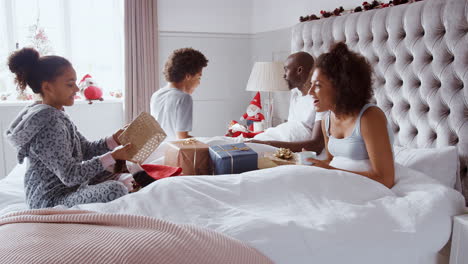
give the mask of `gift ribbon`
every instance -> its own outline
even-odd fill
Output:
[[[198,141],[194,138],[190,138],[185,140],[182,142],[185,146],[186,145],[195,143]]]
[[[233,168],[234,166],[233,161],[233,157],[229,151],[235,150],[246,151],[250,150],[250,148],[249,147],[245,147],[239,148],[235,146],[233,146],[231,145],[232,148],[230,149],[224,149],[221,145],[217,145],[223,150],[221,151],[226,151],[229,156],[230,156],[231,160],[231,174],[233,174]]]
[[[235,146],[231,146],[233,147],[230,149],[225,150],[225,149],[220,146],[222,145],[217,145],[221,147],[223,151],[228,151],[237,150],[246,151],[251,149],[249,147],[245,147],[239,148]]]
[[[274,155],[277,158],[285,160],[289,160],[293,158],[293,153],[290,149],[280,148],[279,148]],[[289,158],[286,158],[286,156],[289,156]]]
[[[233,161],[233,157],[229,152],[230,150],[226,150],[221,146],[219,144],[219,147],[223,150],[221,151],[226,151],[229,156],[230,156],[231,160],[231,174],[233,174],[233,165],[234,167]],[[234,149],[230,149],[232,150]]]
[[[195,150],[193,164],[193,169],[195,176],[197,173],[196,161],[197,159],[197,148],[196,143],[198,142],[197,140],[193,138],[190,138],[183,141],[183,145],[195,144],[194,146]]]

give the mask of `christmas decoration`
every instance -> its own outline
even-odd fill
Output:
[[[20,91],[18,95],[17,96],[17,100],[22,101],[34,100],[33,99],[33,95],[28,93],[25,91]]]
[[[417,2],[423,0],[394,0],[387,3],[381,2],[382,1],[363,2],[361,6],[356,7],[352,9],[345,10],[342,6],[336,8],[332,11],[328,11],[322,10],[320,12],[321,17],[314,14],[306,16],[301,16],[299,19],[300,22],[304,22],[308,21],[317,20],[321,18],[327,18],[333,16],[339,16],[342,14],[346,14],[356,12],[366,11],[374,9],[384,8],[398,5],[403,4]]]
[[[30,26],[29,28],[30,36],[29,34],[30,43],[39,53],[42,56],[48,55],[53,53],[53,49],[51,45],[51,43],[48,37],[45,32],[45,29],[40,26],[39,19],[39,15],[37,19],[36,18],[36,23]]]
[[[241,136],[245,138],[252,138],[256,135],[261,133],[263,132],[259,132],[253,133],[255,132],[251,132],[243,125],[238,123],[237,121],[233,120],[232,120],[229,125],[227,134],[224,136],[233,137],[237,137]]]
[[[109,92],[109,95],[116,98],[122,98],[123,96],[122,92],[120,91],[113,91]]]
[[[6,93],[8,94],[1,94],[0,96],[0,100],[3,101],[7,100],[10,95],[10,93]]]
[[[290,149],[286,148],[279,148],[274,155],[276,157],[282,159],[288,160],[292,158],[293,158],[293,153]]]
[[[102,94],[103,94],[101,88],[99,88],[94,80],[91,75],[87,74],[81,79],[81,80],[78,85],[79,88],[81,92],[84,96],[89,102],[89,104],[92,104],[92,101],[95,100],[103,101]]]
[[[263,131],[263,123],[265,119],[264,115],[261,112],[262,107],[261,104],[260,94],[258,91],[257,93],[250,103],[245,113],[242,115],[241,120],[247,120],[247,123],[249,131],[255,133]]]

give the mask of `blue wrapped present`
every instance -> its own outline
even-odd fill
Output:
[[[217,145],[209,147],[209,153],[211,158],[214,165],[214,174],[236,174],[244,172],[258,169],[258,154],[250,148],[243,143],[236,143],[238,144]]]

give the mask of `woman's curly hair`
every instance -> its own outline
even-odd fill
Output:
[[[208,61],[204,55],[200,51],[190,48],[182,48],[174,51],[169,57],[165,65],[164,72],[165,79],[169,82],[175,82],[175,83],[183,81],[187,74],[194,75],[201,71],[205,67],[207,66]]]
[[[345,43],[340,42],[333,45],[329,52],[320,55],[316,62],[315,67],[321,70],[331,82],[335,89],[335,96],[336,108],[335,110],[337,114],[352,114],[360,111],[365,104],[369,103],[373,95],[372,84],[372,76],[373,72],[371,67],[367,60],[362,56],[352,51],[350,51]]]

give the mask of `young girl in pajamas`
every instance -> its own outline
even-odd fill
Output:
[[[106,202],[116,199],[128,193],[127,189],[122,183],[115,180],[108,180],[114,176],[106,169],[114,164],[116,160],[130,160],[128,150],[131,145],[115,148],[120,144],[117,139],[122,130],[117,131],[113,136],[93,142],[89,142],[80,134],[68,115],[64,111],[64,106],[70,106],[74,104],[74,97],[79,90],[76,84],[77,79],[75,71],[69,61],[62,57],[56,56],[40,56],[38,52],[31,48],[24,48],[17,51],[10,56],[8,62],[9,69],[16,75],[16,81],[20,90],[24,90],[28,86],[37,94],[41,95],[42,101],[26,107],[13,122],[6,133],[7,138],[17,150],[19,163],[23,162],[25,157],[29,159],[24,181],[26,201],[30,208],[38,208],[51,207],[58,205],[72,206],[85,203]]]

